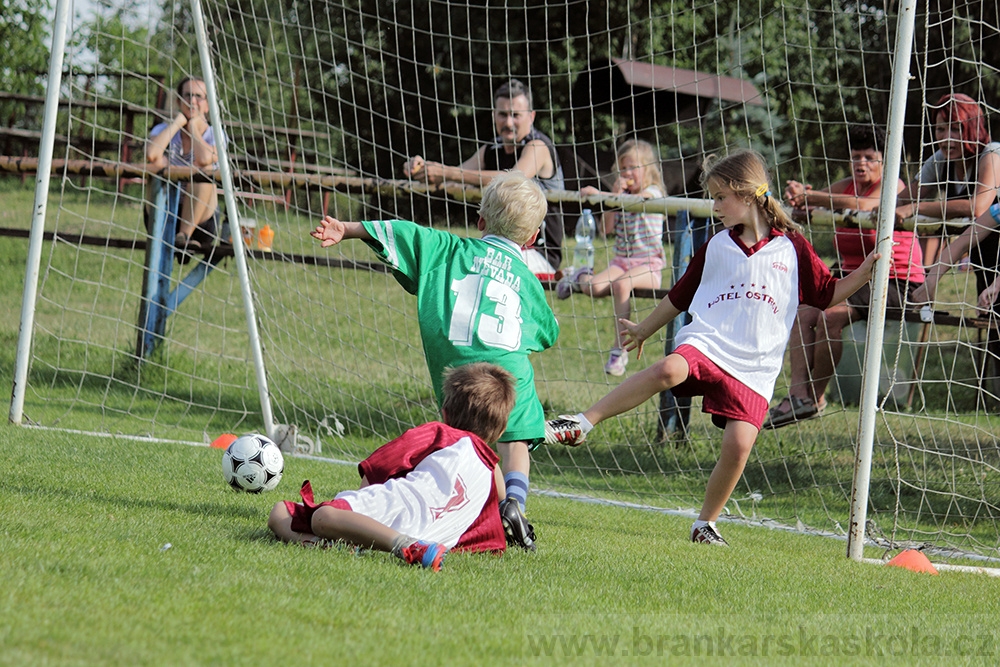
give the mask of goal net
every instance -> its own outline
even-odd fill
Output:
[[[203,2],[211,66],[234,189],[218,202],[219,235],[242,234],[256,334],[250,334],[237,260],[223,251],[178,262],[155,230],[165,208],[159,188],[180,178],[143,172],[145,143],[154,125],[176,118],[181,102],[174,89],[187,76],[206,78],[190,3],[77,3],[71,15],[63,73],[23,421],[49,427],[208,443],[221,433],[265,430],[253,342],[259,337],[272,422],[294,428],[298,451],[354,462],[406,428],[438,416],[418,332],[416,304],[360,241],[323,249],[308,235],[326,213],[347,220],[403,218],[464,235],[477,236],[477,186],[408,179],[403,167],[410,157],[459,166],[497,136],[493,91],[516,77],[533,92],[533,127],[552,139],[565,185],[547,194],[564,221],[563,268],[573,265],[573,228],[582,208],[613,211],[617,200],[581,202],[579,188],[613,189],[616,147],[631,137],[650,142],[659,154],[666,198],[648,205],[669,214],[661,292],[640,291],[631,298],[631,319],[647,316],[698,244],[714,231],[697,178],[702,157],[749,145],[767,159],[776,198],[790,179],[820,189],[853,175],[846,129],[851,124],[887,125],[898,5],[830,1],[645,3],[259,2]],[[884,548],[921,545],[983,559],[1000,558],[1000,437],[997,314],[975,308],[981,284],[997,268],[975,251],[940,280],[933,323],[921,323],[915,304],[886,321],[867,534]],[[659,397],[597,428],[581,448],[543,447],[532,455],[532,488],[684,512],[700,506],[722,437],[700,405]],[[858,432],[865,324],[844,329],[843,355],[819,416],[761,434],[725,513],[736,519],[846,535]],[[936,106],[943,93],[966,93],[991,120],[1000,101],[994,49],[999,37],[996,1],[919,5],[899,177],[910,183],[935,151]],[[603,368],[614,343],[613,301],[578,294],[562,300],[547,292],[562,329],[556,346],[533,356],[538,391],[549,416],[583,410],[622,381]],[[41,74],[0,98],[6,120],[4,242],[24,254],[32,201],[30,183],[47,79]],[[803,230],[827,263],[836,263],[835,217],[816,211]],[[626,374],[636,373],[669,347],[673,325],[648,342],[643,360],[630,359]],[[165,290],[160,330],[149,321],[151,274]],[[595,270],[606,268],[614,255],[614,239],[597,238]],[[926,238],[955,236],[969,219],[943,227],[920,227]],[[791,348],[771,406],[789,392]],[[975,158],[942,177],[959,187]],[[168,252],[166,263],[150,264],[156,247]]]

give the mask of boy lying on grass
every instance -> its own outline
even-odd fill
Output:
[[[360,490],[340,492],[333,500],[315,503],[310,482],[305,480],[300,491],[302,502],[285,501],[275,504],[267,524],[279,539],[309,546],[339,540],[360,547],[389,552],[408,563],[439,571],[447,550],[503,552],[507,544],[498,506],[498,489],[502,483],[498,456],[490,447],[504,431],[515,400],[514,379],[510,373],[496,365],[480,361],[444,371],[442,414],[444,423],[430,422],[407,431],[378,449],[358,465],[362,479]]]

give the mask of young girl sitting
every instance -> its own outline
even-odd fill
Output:
[[[578,445],[597,423],[637,407],[661,391],[670,389],[675,396],[703,395],[703,411],[712,415],[713,423],[724,429],[719,458],[708,480],[704,502],[691,534],[692,542],[728,546],[714,525],[740,478],[766,413],[800,300],[823,310],[846,299],[869,280],[878,254],[872,252],[856,270],[838,281],[772,195],[763,159],[754,151],[740,151],[718,161],[706,160],[702,180],[713,200],[713,213],[727,231],[719,233],[697,251],[684,275],[642,323],[619,320],[627,350],[636,350],[639,359],[646,339],[685,310],[693,320],[679,331],[674,352],[624,382],[584,412],[546,422],[546,442]]]
[[[633,288],[656,289],[660,287],[665,258],[663,247],[664,214],[644,212],[608,211],[603,216],[603,227],[605,234],[615,236],[615,254],[606,269],[595,275],[587,268],[578,268],[568,279],[557,286],[557,295],[561,300],[569,297],[572,291],[579,291],[594,298],[613,296],[615,321],[630,318],[630,299]],[[581,188],[581,195],[587,196],[598,194],[625,194],[639,195],[647,199],[664,197],[664,193],[659,156],[652,145],[643,140],[628,140],[620,147],[617,154],[618,177],[610,193],[605,193],[591,186]],[[604,371],[615,376],[623,376],[628,362],[628,353],[623,349],[621,337],[616,328],[616,339]]]

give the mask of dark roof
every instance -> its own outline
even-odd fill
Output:
[[[717,75],[696,71],[615,58],[611,60],[629,86],[673,92],[705,98],[712,98],[733,102],[757,105],[764,105],[761,95],[749,80]]]
[[[592,62],[589,71],[578,79],[574,87],[574,96],[593,109],[610,110],[614,115],[632,119],[633,125],[642,119],[658,124],[691,120],[702,115],[711,103],[718,103],[725,107],[744,105],[760,106],[765,104],[764,98],[749,80],[617,58],[608,60]]]

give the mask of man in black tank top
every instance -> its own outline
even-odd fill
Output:
[[[425,179],[432,184],[447,181],[459,182],[483,188],[491,179],[507,170],[516,168],[527,176],[535,179],[543,190],[564,190],[564,176],[554,144],[548,137],[533,127],[535,117],[530,90],[520,81],[513,79],[494,93],[494,119],[497,135],[491,144],[482,147],[471,157],[459,166],[448,166],[438,162],[425,161],[419,154],[407,160],[404,170],[408,177]],[[530,269],[537,274],[552,274],[561,265],[564,224],[560,203],[549,202],[549,212],[542,225],[542,231],[527,257]]]

